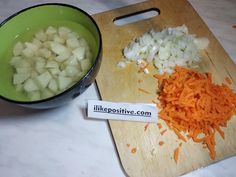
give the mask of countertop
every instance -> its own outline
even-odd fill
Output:
[[[117,177],[121,177],[125,176],[119,160],[107,121],[100,121],[90,120],[86,118],[86,104],[88,99],[99,99],[96,86],[94,83],[79,97],[66,106],[50,110],[31,110],[11,105],[0,100],[0,177],[104,177],[109,176]],[[226,51],[236,64],[236,29],[232,27],[236,24],[236,0],[188,0],[203,19],[210,29],[220,42]],[[79,7],[91,14],[102,12],[111,9],[124,6],[141,1],[141,0],[74,0],[50,0],[52,1],[44,0],[0,0],[0,22],[15,12],[32,5],[50,2],[62,2],[74,5]],[[184,175],[184,177],[206,177],[236,176],[235,163],[236,165],[236,156]]]

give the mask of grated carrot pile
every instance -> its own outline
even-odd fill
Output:
[[[187,141],[185,137],[190,138],[195,142],[201,143],[207,146],[211,158],[215,159],[216,154],[215,149],[216,142],[215,141],[215,132],[218,132],[224,139],[224,133],[221,127],[226,127],[227,123],[236,112],[236,95],[226,84],[218,85],[212,83],[211,73],[202,74],[192,70],[177,66],[173,74],[169,76],[167,75],[155,75],[154,77],[158,78],[160,91],[159,98],[162,109],[159,114],[159,117],[165,121],[169,128],[175,132],[180,140]],[[179,149],[175,149],[175,159],[178,159]]]

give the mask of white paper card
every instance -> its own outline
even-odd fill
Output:
[[[88,117],[90,118],[103,119],[126,120],[131,121],[150,122],[154,122],[153,123],[157,122],[157,118],[158,110],[155,104],[139,103],[119,103],[103,101],[95,100],[88,100]]]

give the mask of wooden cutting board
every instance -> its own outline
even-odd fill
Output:
[[[122,49],[131,41],[142,34],[152,29],[156,30],[160,30],[166,27],[174,27],[184,24],[188,27],[191,34],[195,34],[200,37],[206,37],[210,40],[210,44],[207,50],[202,53],[202,61],[200,64],[200,70],[211,72],[215,82],[220,83],[224,82],[224,78],[227,76],[231,78],[233,82],[232,89],[235,90],[236,76],[236,66],[210,31],[206,25],[192,7],[186,0],[156,0],[154,1],[149,1],[94,15],[94,17],[101,31],[103,40],[103,59],[101,68],[97,78],[97,83],[102,99],[107,101],[122,102],[145,102],[149,103],[156,98],[157,81],[151,76],[156,72],[153,66],[150,70],[151,74],[138,73],[138,67],[134,64],[130,64],[124,69],[117,68],[118,61],[122,59]],[[216,136],[216,157],[215,161],[210,159],[208,149],[204,149],[202,145],[194,143],[190,140],[182,145],[178,163],[173,160],[173,151],[181,141],[176,142],[177,137],[170,129],[162,137],[156,124],[150,124],[146,131],[144,131],[145,123],[114,121],[109,121],[109,123],[121,162],[124,169],[128,176],[140,177],[142,176],[155,177],[159,176],[167,177],[178,176],[236,154],[236,118],[233,118],[224,130],[225,134],[225,140],[222,140],[218,134]],[[113,20],[117,17],[150,8],[158,8],[160,11],[160,15],[149,19],[126,25],[120,26],[114,25]],[[153,94],[146,94],[139,91],[138,87],[148,91]],[[163,127],[161,130],[167,129],[165,123],[159,119],[158,122],[162,123]],[[137,148],[137,153],[131,153],[131,148]],[[159,141],[165,141],[164,146],[159,146]],[[140,79],[144,80],[141,84],[137,81]]]

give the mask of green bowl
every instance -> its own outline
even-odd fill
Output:
[[[50,3],[48,4],[43,4],[27,8],[21,11],[16,13],[1,23],[0,28],[0,93],[0,97],[3,99],[13,103],[27,107],[36,108],[49,108],[59,106],[68,102],[72,99],[79,95],[94,81],[100,67],[101,61],[102,46],[101,33],[96,23],[90,15],[78,8],[67,4]],[[91,48],[94,58],[92,66],[85,76],[75,84],[65,91],[55,96],[46,99],[34,101],[30,101],[26,94],[22,92],[16,91],[16,89],[12,82],[12,78],[14,70],[10,65],[9,62],[13,54],[12,52],[14,44],[18,41],[28,41],[32,39],[34,34],[39,30],[47,27],[52,26],[56,27],[60,26],[64,26],[68,27],[74,31],[79,33],[79,35],[85,38],[88,42]]]

